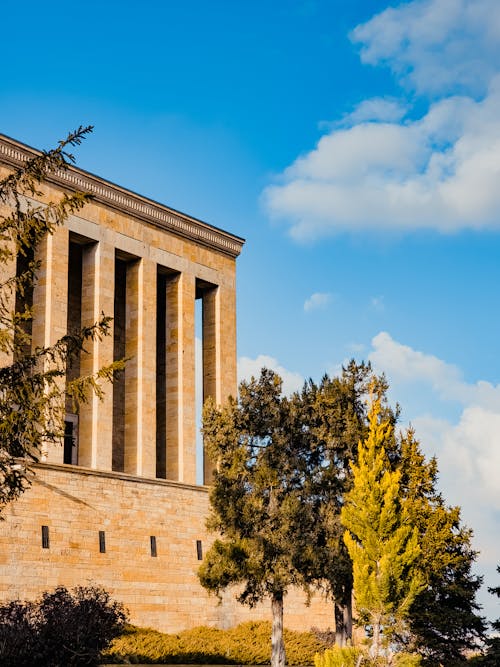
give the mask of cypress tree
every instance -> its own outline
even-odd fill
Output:
[[[353,564],[353,579],[355,603],[360,619],[370,627],[372,634],[371,655],[375,658],[380,654],[383,643],[390,639],[396,630],[407,618],[412,602],[423,587],[422,577],[416,566],[420,552],[417,528],[412,525],[408,511],[401,495],[401,472],[393,469],[385,448],[391,441],[393,434],[393,425],[386,419],[380,419],[381,411],[380,398],[372,401],[368,417],[369,423],[369,433],[367,438],[359,443],[357,462],[352,464],[353,486],[346,496],[341,515],[342,522],[346,529],[344,539]]]

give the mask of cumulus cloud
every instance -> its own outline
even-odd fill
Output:
[[[372,349],[369,358],[376,368],[384,370],[394,381],[408,383],[422,381],[430,387],[436,396],[443,400],[454,401],[462,406],[477,405],[481,406],[488,410],[500,413],[500,386],[481,380],[475,383],[465,383],[461,371],[455,366],[444,361],[432,355],[415,350],[394,340],[387,332],[381,332],[372,339]]]
[[[388,8],[364,24],[357,26],[351,33],[351,40],[360,46],[361,60],[369,65],[387,65],[401,81],[418,92],[440,96],[458,91],[481,95],[485,92],[491,77],[497,72],[500,58],[500,7],[497,0],[418,0],[392,8]]]
[[[304,383],[304,377],[299,373],[290,371],[283,367],[275,358],[265,355],[259,355],[254,359],[242,356],[238,360],[238,382],[245,380],[250,380],[252,377],[259,378],[261,369],[265,367],[274,371],[282,378],[283,384],[283,394],[288,395],[301,389]]]
[[[495,0],[418,0],[383,12],[353,31],[352,39],[361,46],[361,57],[365,63],[389,66],[402,82],[409,82],[420,93],[428,95],[428,109],[418,118],[405,116],[407,106],[396,101],[379,98],[365,100],[320,138],[315,148],[298,157],[263,194],[263,201],[271,217],[288,221],[292,237],[299,241],[312,241],[340,232],[370,229],[397,230],[436,229],[444,233],[467,229],[500,228],[500,119],[497,112],[500,104],[500,4]]]
[[[311,295],[304,303],[304,311],[309,312],[313,310],[324,309],[330,303],[332,299],[332,295],[329,293],[324,293],[316,292]]]
[[[465,381],[459,368],[433,355],[414,349],[395,340],[386,332],[382,332],[373,338],[369,358],[376,370],[385,372],[391,385],[396,388],[396,394],[403,389],[423,393],[434,408],[408,415],[425,452],[429,455],[437,454],[440,473],[440,486],[447,501],[461,506],[465,522],[475,530],[475,545],[480,551],[479,563],[482,572],[493,578],[499,550],[500,486],[498,482],[500,467],[500,386],[484,381],[469,383]],[[458,416],[451,418],[443,419],[447,403],[459,405]],[[482,597],[483,604],[493,613],[490,597],[486,592]],[[494,578],[487,582],[492,586]]]

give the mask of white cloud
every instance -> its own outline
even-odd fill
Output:
[[[322,137],[314,150],[298,158],[284,173],[282,182],[268,187],[264,192],[264,202],[271,216],[290,220],[292,236],[300,241],[314,240],[342,231],[357,231],[365,229],[408,230],[431,228],[446,232],[467,228],[479,229],[500,227],[500,119],[497,112],[500,105],[500,82],[498,78],[493,81],[488,96],[478,103],[469,98],[456,97],[436,102],[422,118],[404,123],[361,123],[348,128],[334,130]]]
[[[332,299],[332,295],[329,293],[324,293],[316,292],[311,295],[304,303],[304,311],[309,312],[313,310],[323,309],[326,308]]]
[[[288,395],[301,389],[304,383],[304,379],[299,373],[287,370],[274,358],[266,355],[260,355],[253,359],[246,357],[240,357],[238,360],[238,382],[245,380],[250,380],[252,377],[259,378],[261,369],[265,367],[274,371],[282,378],[283,384],[283,394]]]
[[[373,338],[372,343],[373,349],[370,353],[369,358],[376,368],[383,370],[396,382],[409,383],[419,381],[424,381],[440,399],[458,402],[461,406],[478,405],[492,411],[500,413],[500,386],[481,380],[473,384],[465,382],[459,369],[455,366],[447,363],[432,355],[415,350],[394,340],[387,332],[382,332]]]
[[[500,3],[496,0],[417,0],[383,12],[353,31],[352,38],[361,45],[362,61],[375,65],[388,65],[401,80],[408,82],[419,92],[428,94],[433,101],[419,118],[405,119],[406,104],[381,98],[367,99],[324,134],[314,149],[299,156],[263,194],[263,202],[272,218],[287,220],[293,237],[299,241],[311,241],[344,231],[437,229],[442,232],[470,229],[500,229],[500,117]]]
[[[364,24],[357,26],[351,33],[351,40],[361,46],[361,58],[364,63],[375,65],[387,65],[400,80],[420,93],[432,94],[439,97],[459,91],[476,95],[484,94],[491,78],[497,72],[500,58],[500,5],[497,0],[416,0],[382,12]]]
[[[395,340],[387,332],[382,332],[373,338],[369,358],[376,370],[385,372],[396,396],[402,391],[425,394],[432,407],[423,413],[417,412],[408,416],[427,455],[437,455],[440,473],[440,486],[448,503],[462,506],[464,522],[475,530],[474,546],[480,551],[479,565],[482,572],[493,578],[500,550],[500,386],[481,380],[475,383],[467,383],[457,367],[429,354],[416,350]],[[459,404],[460,409],[457,418],[443,419],[447,403]],[[494,614],[491,597],[485,591],[481,599],[488,613]],[[493,586],[495,579],[489,579],[488,584]]]
[[[318,125],[322,129],[334,129],[340,127],[350,127],[356,124],[369,121],[379,121],[396,122],[401,120],[406,114],[408,110],[407,106],[398,100],[380,97],[374,97],[363,101],[357,105],[353,111],[344,115],[340,121],[323,121]]]

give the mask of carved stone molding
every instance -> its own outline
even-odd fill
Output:
[[[48,176],[47,181],[63,188],[91,193],[95,201],[182,237],[196,242],[235,258],[240,254],[245,239],[243,239],[196,219],[176,211],[118,186],[90,173],[70,165],[66,170],[61,170]],[[40,154],[40,152],[0,133],[0,162],[9,166],[18,167],[26,160]]]

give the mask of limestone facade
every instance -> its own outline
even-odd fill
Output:
[[[38,250],[41,268],[33,295],[34,317],[32,335],[33,345],[50,345],[67,332],[97,321],[102,312],[113,317],[110,335],[91,342],[68,373],[68,378],[93,372],[119,358],[127,357],[126,370],[105,391],[104,400],[93,398],[76,414],[68,401],[64,441],[47,446],[36,469],[31,489],[6,509],[0,527],[0,599],[33,598],[59,584],[71,586],[93,582],[103,586],[128,607],[133,623],[173,631],[200,624],[229,626],[248,618],[269,618],[268,607],[250,611],[235,602],[229,593],[221,606],[200,587],[196,575],[200,557],[212,538],[204,531],[209,499],[206,485],[197,485],[195,390],[197,373],[202,373],[203,399],[212,396],[218,403],[236,392],[236,367],[235,270],[243,239],[128,191],[74,167],[53,175],[43,187],[43,197],[56,200],[65,189],[91,192],[95,199],[47,238]],[[331,607],[316,599],[308,609],[299,593],[286,598],[286,625],[300,629],[332,626]],[[0,178],[37,151],[0,135]],[[202,369],[195,368],[196,299],[202,301]],[[203,461],[204,482],[210,482],[211,463]]]

